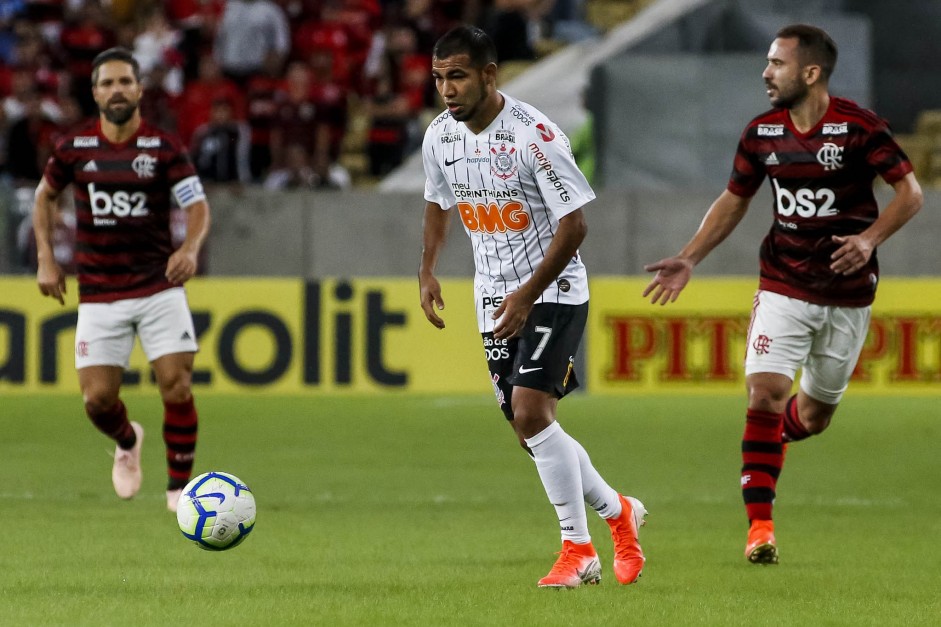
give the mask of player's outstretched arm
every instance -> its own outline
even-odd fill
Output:
[[[853,274],[866,265],[875,249],[911,219],[921,209],[923,202],[922,191],[913,173],[909,173],[894,184],[895,196],[872,225],[860,234],[849,236],[832,236],[833,241],[841,246],[831,256],[832,261],[830,268],[836,273],[844,275]]]
[[[642,293],[644,297],[650,296],[650,303],[664,305],[669,302],[674,302],[691,278],[693,267],[699,263],[733,231],[747,212],[751,198],[739,197],[726,189],[714,202],[706,214],[698,230],[679,254],[644,266],[645,271],[657,273]]]
[[[42,294],[54,298],[64,305],[64,295],[66,291],[65,275],[54,256],[52,229],[55,222],[59,192],[49,185],[44,176],[35,193],[35,199],[33,213],[33,227],[36,239],[38,268],[37,273],[37,280],[39,288]]]
[[[693,263],[688,259],[676,255],[644,266],[645,271],[657,273],[642,293],[644,297],[650,296],[651,303],[664,305],[668,302],[675,302],[681,292],[691,278]]]
[[[194,276],[198,268],[198,256],[208,234],[210,222],[209,209],[208,203],[204,200],[199,200],[189,205],[184,209],[187,213],[187,233],[184,241],[179,248],[169,257],[165,276],[172,284],[181,285]]]
[[[507,295],[492,315],[493,319],[498,321],[493,330],[495,339],[506,339],[516,336],[522,329],[535,302],[548,286],[555,281],[568,264],[570,260],[578,254],[578,249],[587,234],[587,225],[583,211],[579,208],[561,218],[557,229],[542,261],[536,268],[532,276],[514,292]]]
[[[434,274],[440,253],[447,239],[450,225],[450,212],[443,210],[437,203],[427,202],[423,222],[423,245],[419,271],[420,303],[427,320],[438,329],[445,329],[445,323],[436,310],[443,310],[445,305],[442,297],[440,284]]]

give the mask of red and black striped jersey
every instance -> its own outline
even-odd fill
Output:
[[[756,192],[767,174],[771,182],[773,223],[760,248],[760,288],[821,305],[864,306],[871,304],[874,298],[879,271],[875,251],[867,265],[851,276],[838,275],[830,269],[831,255],[839,246],[831,240],[834,235],[844,236],[862,232],[877,219],[879,210],[873,193],[873,184],[876,174],[892,185],[913,170],[908,158],[896,142],[887,123],[872,112],[847,99],[831,97],[828,109],[816,126],[804,134],[795,129],[787,109],[773,109],[753,119],[742,134],[727,189],[738,196],[751,198]]]
[[[56,146],[46,165],[44,176],[49,185],[60,191],[72,183],[75,197],[77,229],[75,258],[78,277],[80,302],[112,302],[117,300],[147,296],[174,286],[165,279],[166,264],[173,251],[170,228],[171,197],[183,208],[206,197],[189,156],[178,139],[143,121],[136,134],[121,144],[110,143],[101,132],[100,122],[96,120],[80,127],[64,136]]]

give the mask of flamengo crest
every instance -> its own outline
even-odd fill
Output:
[[[132,161],[132,168],[139,178],[153,178],[155,174],[155,169],[157,161],[157,158],[151,155],[145,153],[141,153]]]
[[[844,147],[835,144],[830,142],[825,142],[817,153],[816,157],[819,163],[824,166],[824,170],[830,171],[839,169],[843,167],[843,153]]]

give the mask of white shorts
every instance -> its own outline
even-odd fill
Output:
[[[747,340],[745,363],[745,376],[758,373],[774,373],[786,375],[793,380],[798,369],[803,368],[799,387],[811,397],[826,404],[838,404],[846,390],[868,332],[871,307],[846,307],[817,305],[775,293],[761,290],[756,295]]]
[[[147,297],[121,300],[109,303],[79,303],[75,348],[77,369],[92,366],[104,365],[128,368],[135,334],[139,336],[142,347],[150,362],[166,354],[196,352],[198,347],[192,318],[183,288],[172,288]]]

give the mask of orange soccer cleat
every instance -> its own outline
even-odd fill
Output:
[[[116,447],[112,472],[112,480],[116,494],[123,499],[129,499],[138,493],[142,483],[141,452],[144,431],[139,423],[131,421],[131,426],[136,435],[136,443],[129,451]]]
[[[635,498],[618,495],[622,505],[622,513],[616,518],[607,520],[610,527],[614,546],[614,571],[616,579],[622,584],[631,584],[636,582],[640,576],[645,563],[645,558],[638,540],[638,529],[644,525],[647,512],[642,502]]]
[[[584,583],[595,584],[599,583],[601,579],[601,565],[592,543],[578,544],[565,540],[559,557],[549,573],[537,582],[539,587],[563,588],[575,588]]]
[[[754,520],[750,526],[745,553],[746,557],[751,563],[760,564],[778,564],[778,552],[774,532],[774,524],[772,520]]]

